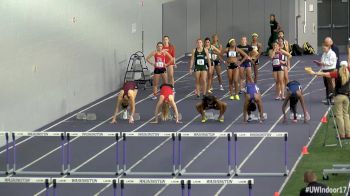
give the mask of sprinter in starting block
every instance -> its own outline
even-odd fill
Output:
[[[294,116],[293,117],[292,121],[296,123],[298,119],[297,108],[297,104],[300,99],[300,101],[301,105],[304,112],[304,122],[306,122],[311,119],[310,118],[309,114],[306,107],[303,95],[302,89],[300,83],[294,80],[295,81],[291,81],[286,85],[287,91],[287,95],[282,106],[282,109],[284,117],[284,122],[288,121],[287,120],[287,116],[285,111],[287,105],[289,101],[290,103],[290,109]]]
[[[160,96],[158,102],[156,106],[155,113],[155,120],[151,123],[158,123],[158,115],[160,108],[161,110],[161,119],[164,121],[175,119],[176,121],[176,123],[181,123],[180,121],[180,117],[176,104],[173,90],[173,86],[170,84],[162,84],[160,88]],[[173,115],[169,115],[170,111],[170,107],[172,107],[174,111],[175,114]]]
[[[117,122],[117,118],[119,114],[119,110],[120,108],[125,112],[121,113],[123,114],[123,119],[128,119],[130,124],[134,122],[135,108],[135,101],[137,94],[138,89],[137,84],[133,81],[129,81],[125,83],[124,84],[122,90],[121,89],[117,98],[117,101],[114,115],[113,115],[111,123],[115,123]],[[130,105],[130,115],[128,114],[127,110]],[[138,118],[139,120],[139,116],[138,114]]]
[[[252,112],[256,111],[257,106],[258,107],[259,115],[260,116],[258,119],[260,123],[267,117],[266,114],[264,116],[263,109],[262,99],[258,86],[254,83],[248,83],[246,84],[245,95],[245,101],[243,109],[243,112],[244,122],[249,122],[253,120],[251,117]]]
[[[218,116],[217,120],[221,122],[224,122],[224,116],[223,116],[226,110],[227,106],[227,105],[225,102],[218,100],[215,96],[211,95],[206,95],[204,96],[203,97],[202,102],[198,103],[196,106],[197,111],[201,114],[202,119],[201,122],[205,123],[208,119],[208,117],[205,112],[205,111],[210,109],[219,110],[220,112],[219,116]]]

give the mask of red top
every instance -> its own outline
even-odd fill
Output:
[[[333,72],[329,72],[331,78],[338,78],[338,71],[331,71]],[[350,67],[348,67],[349,73],[350,71]]]
[[[162,51],[161,53],[156,52],[154,56],[155,60],[155,68],[157,69],[161,69],[165,68],[165,55]]]
[[[128,92],[129,90],[133,90],[137,89],[137,84],[135,82],[131,81],[127,82],[123,85],[123,90],[124,92],[123,97],[126,96],[128,96]]]
[[[165,46],[164,44],[163,49],[163,50],[167,51],[174,59],[175,56],[175,48],[174,46],[169,44],[169,46]],[[167,55],[165,61],[167,64],[172,65],[174,64],[174,60],[169,64],[170,60],[170,59]]]
[[[164,99],[166,102],[169,101],[169,95],[173,95],[173,91],[172,87],[171,87],[167,85],[163,85],[160,90],[160,95],[163,95],[164,97]]]

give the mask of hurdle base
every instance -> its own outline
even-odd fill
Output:
[[[121,171],[113,172],[87,172],[79,171],[81,172],[72,171],[65,173],[68,175],[79,175],[77,176],[81,175],[94,176],[117,176],[123,174],[123,170],[119,170]]]
[[[0,175],[7,175],[5,176],[12,174],[13,174],[13,169],[6,171],[0,171]]]
[[[179,176],[232,176],[234,173],[234,171],[231,171],[227,173],[223,172],[186,172],[186,170],[183,170],[177,174],[179,174]]]
[[[65,174],[65,172],[51,171],[15,171],[11,173],[14,175],[22,175],[20,174],[25,175],[54,175],[61,176]]]
[[[235,176],[256,176],[261,177],[259,176],[266,177],[277,177],[282,176],[284,177],[289,175],[289,172],[286,173],[286,172],[282,173],[235,173]]]
[[[140,172],[128,170],[124,172],[123,175],[126,176],[130,175],[131,176],[174,176],[178,174],[180,172],[177,170],[174,172]]]

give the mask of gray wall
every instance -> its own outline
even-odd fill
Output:
[[[201,10],[200,8],[201,0],[175,0],[177,1],[170,2],[163,4],[163,34],[170,36],[172,42],[176,47],[177,56],[179,56],[190,51],[195,47],[195,42],[200,36],[200,30]]]
[[[306,42],[308,42],[316,49],[317,49],[317,45],[318,35],[317,30],[318,25],[317,20],[317,0],[307,0],[306,3],[306,23],[305,20],[305,7],[304,0],[296,0],[295,5],[295,16],[299,15],[301,16],[299,20],[298,21],[298,41],[299,45],[301,45]],[[311,12],[310,13],[309,8],[310,4],[312,4],[315,11]],[[304,24],[306,24],[305,29],[306,30],[304,33]]]
[[[276,15],[277,19],[285,33],[286,38],[292,43],[295,43],[296,39],[296,30],[295,26],[296,22],[295,16],[299,13],[297,1],[300,1],[300,8],[303,10],[304,5],[302,0],[293,1],[295,0],[201,0],[201,12],[200,29],[202,38],[218,33],[221,40],[224,44],[233,36],[237,41],[243,36],[250,36],[254,31],[260,35],[260,41],[266,46],[270,35],[269,16],[272,12]],[[307,14],[308,19],[307,32],[303,34],[301,25],[304,13],[301,13],[302,17],[299,21],[299,44],[303,43],[307,40],[312,44],[316,46],[317,36],[317,27],[313,33],[312,29],[312,23],[317,24],[316,10],[313,12],[308,12]],[[317,8],[316,0],[308,0],[308,4],[315,2],[314,9],[318,9]]]
[[[0,115],[0,129],[7,130],[33,130],[119,88],[125,71],[127,60],[131,53],[141,49],[141,24],[144,23],[145,39],[145,48],[146,54],[154,49],[157,41],[161,40],[162,32],[162,4],[166,0],[159,0],[145,1],[143,12],[140,6],[140,0],[34,0],[23,0],[19,1],[4,0],[0,1],[0,46],[0,90],[1,94],[0,99],[1,106]],[[136,23],[136,32],[132,33],[132,23]],[[76,22],[71,21],[76,16]]]

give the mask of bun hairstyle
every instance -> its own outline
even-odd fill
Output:
[[[250,101],[248,105],[248,108],[247,108],[249,112],[253,112],[256,111],[256,107],[257,108],[255,103],[253,102],[255,101]]]

